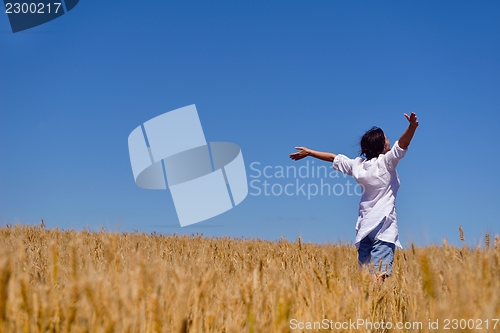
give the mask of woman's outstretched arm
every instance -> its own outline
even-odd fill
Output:
[[[304,147],[294,147],[299,150],[298,152],[290,154],[290,158],[294,160],[299,160],[305,157],[310,156],[324,161],[333,162],[333,161],[336,156],[336,154],[324,152],[320,152],[311,150]]]
[[[405,112],[405,116],[409,122],[409,126],[400,138],[398,142],[400,148],[405,149],[407,149],[412,139],[416,129],[418,126],[418,121],[415,113],[412,112],[410,116],[408,116]]]

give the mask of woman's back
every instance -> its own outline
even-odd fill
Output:
[[[356,240],[356,245],[380,223],[385,218],[385,224],[379,235],[382,240],[393,242],[400,247],[397,236],[397,218],[395,210],[395,200],[400,183],[398,175],[395,169],[398,163],[405,155],[407,151],[400,147],[397,140],[391,149],[384,154],[382,154],[369,160],[359,157],[355,159],[350,159],[341,154],[337,155],[333,162],[333,168],[344,173],[353,176],[363,189],[363,194],[360,201],[359,207],[358,218],[356,226],[357,235]]]

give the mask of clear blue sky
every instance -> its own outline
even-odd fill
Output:
[[[486,233],[500,234],[498,211],[500,176],[497,170],[500,112],[500,1],[173,1],[135,2],[82,0],[72,11],[51,22],[13,35],[6,13],[0,14],[0,223],[36,224],[42,217],[48,227],[98,229],[101,225],[110,230],[189,234],[198,232],[208,236],[257,237],[269,239],[302,237],[308,242],[354,241],[359,196],[334,196],[248,196],[239,206],[223,214],[187,228],[180,228],[170,192],[140,189],[134,182],[128,152],[127,137],[134,128],[159,114],[195,103],[208,141],[229,141],[240,145],[250,182],[256,174],[249,165],[259,161],[261,166],[303,166],[307,161],[292,162],[288,156],[296,145],[356,157],[359,137],[372,126],[380,126],[393,144],[408,125],[403,113],[417,112],[420,125],[407,154],[397,168],[402,184],[396,200],[401,243],[424,245],[447,238],[450,243],[460,245],[458,226],[462,225],[469,245],[481,244]],[[284,186],[297,180],[272,178],[267,182]],[[324,179],[341,185],[351,178]],[[319,183],[319,179],[298,179],[310,183]],[[315,160],[314,166],[331,164]]]

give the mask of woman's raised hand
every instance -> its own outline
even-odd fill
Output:
[[[398,143],[399,147],[405,150],[407,149],[414,135],[415,131],[419,124],[417,120],[416,114],[412,112],[410,116],[409,116],[405,113],[404,115],[410,123],[408,127],[398,141]]]
[[[304,147],[296,147],[294,148],[300,151],[290,154],[290,158],[294,160],[299,160],[303,158],[308,156],[310,152],[310,150]]]
[[[410,125],[411,126],[415,128],[418,127],[418,121],[415,113],[413,111],[409,117],[406,113],[404,115],[407,119],[409,121]]]

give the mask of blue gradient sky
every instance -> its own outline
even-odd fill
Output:
[[[249,195],[239,206],[223,214],[193,226],[180,228],[169,191],[144,190],[135,185],[128,155],[127,137],[134,128],[159,114],[196,103],[207,141],[229,141],[240,145],[249,176],[256,175],[249,164],[260,161],[260,166],[303,166],[307,161],[292,162],[288,157],[296,145],[356,157],[359,137],[373,125],[381,127],[393,144],[408,125],[403,113],[416,112],[421,123],[407,154],[398,167],[401,183],[397,204],[401,243],[424,245],[447,238],[451,244],[460,245],[458,226],[462,225],[469,245],[481,244],[486,233],[500,234],[498,211],[500,175],[496,168],[500,164],[497,149],[500,109],[500,1],[211,1],[101,2],[82,0],[71,12],[41,26],[13,35],[6,14],[0,14],[0,223],[38,223],[42,217],[48,227],[98,229],[101,225],[110,230],[189,234],[198,232],[208,236],[257,237],[269,239],[302,237],[313,242],[354,241],[359,196],[282,196]],[[270,178],[268,183],[286,184],[297,180]],[[326,180],[344,185],[348,178]],[[305,182],[318,183],[318,179],[298,179]],[[331,164],[315,160],[314,166]]]

